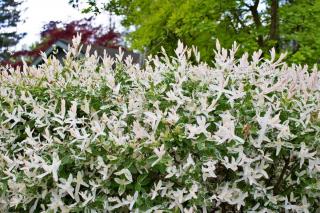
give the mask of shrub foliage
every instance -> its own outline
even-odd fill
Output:
[[[161,210],[168,212],[208,212],[213,211],[230,212],[314,212],[319,208],[320,186],[320,94],[319,73],[315,68],[309,72],[307,67],[294,65],[289,67],[271,51],[270,59],[261,59],[261,52],[255,52],[251,58],[246,53],[240,58],[235,58],[237,47],[227,50],[217,45],[212,67],[202,62],[196,48],[188,49],[179,43],[175,58],[170,58],[163,52],[163,57],[148,57],[144,68],[132,64],[129,57],[122,62],[122,52],[116,60],[106,56],[100,59],[90,54],[79,60],[80,38],[75,38],[63,65],[55,58],[45,59],[46,63],[38,68],[24,66],[23,71],[1,69],[0,81],[0,207],[2,211],[17,212],[104,212],[154,212]]]

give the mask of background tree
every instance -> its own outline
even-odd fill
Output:
[[[280,31],[281,41],[282,48],[288,50],[290,54],[288,59],[292,62],[299,63],[310,63],[308,64],[316,63],[320,64],[320,0],[291,0],[286,4],[281,7],[279,12],[281,19]]]
[[[20,21],[20,11],[19,7],[22,2],[17,0],[0,0],[0,61],[8,59],[10,56],[9,52],[9,48],[15,46],[19,41],[25,34],[26,33],[17,33],[15,28]]]
[[[320,0],[314,0],[199,0],[111,0],[99,6],[95,0],[87,0],[89,6],[83,12],[91,11],[96,12],[103,10],[107,10],[124,17],[122,24],[127,27],[135,26],[135,29],[129,34],[128,39],[131,43],[133,48],[141,50],[146,50],[150,53],[154,54],[159,52],[161,46],[163,46],[172,53],[179,39],[189,46],[194,45],[198,47],[204,59],[208,61],[212,59],[213,54],[212,50],[216,39],[219,39],[223,46],[230,47],[235,40],[242,46],[241,50],[251,52],[258,49],[266,51],[273,47],[278,51],[288,51],[288,62],[308,63],[310,64],[319,62],[320,46],[319,47],[320,38],[319,34],[320,14]],[[74,4],[79,3],[79,0],[71,0],[70,2]]]
[[[42,49],[40,50],[46,49],[58,40],[62,39],[66,40],[71,41],[73,37],[80,33],[82,39],[82,43],[86,44],[90,44],[99,45],[104,47],[117,48],[120,46],[121,41],[121,37],[120,33],[114,31],[114,28],[110,27],[106,30],[101,26],[95,26],[97,27],[92,26],[92,16],[91,18],[83,19],[74,21],[67,23],[52,21],[47,24],[43,27],[43,31],[40,33],[41,37],[41,44],[35,49]]]
[[[43,29],[40,34],[40,42],[33,44],[30,50],[25,50],[14,52],[9,60],[3,61],[2,64],[9,64],[14,67],[23,65],[21,59],[22,57],[27,63],[31,63],[35,57],[39,57],[40,53],[46,50],[57,41],[62,39],[63,40],[71,41],[73,37],[77,35],[77,33],[81,33],[82,37],[82,43],[85,44],[98,45],[104,47],[113,48],[117,48],[121,46],[122,41],[121,34],[115,31],[113,27],[111,27],[107,30],[101,26],[92,26],[92,18],[88,18],[74,21],[67,23],[56,21],[52,21],[47,24],[43,26]]]

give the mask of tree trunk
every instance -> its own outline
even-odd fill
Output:
[[[271,0],[271,9],[270,14],[271,16],[270,31],[269,39],[274,42],[276,42],[275,47],[278,48],[279,42],[279,16],[278,12],[279,6],[279,0]]]
[[[258,8],[260,1],[261,0],[255,0],[254,5],[250,6],[249,7],[250,12],[251,10],[251,14],[253,18],[253,20],[257,30],[258,32],[261,29],[262,25],[260,18],[259,11],[258,13]],[[262,35],[258,35],[258,37],[257,42],[260,48],[263,48],[264,46],[264,42],[263,37]]]

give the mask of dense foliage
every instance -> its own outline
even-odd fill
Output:
[[[261,58],[261,51],[254,53],[251,58],[247,54],[235,59],[236,45],[230,50],[223,49],[217,44],[213,66],[202,63],[196,49],[186,49],[179,42],[175,58],[169,58],[164,52],[162,57],[149,58],[144,69],[132,64],[130,58],[121,63],[121,52],[116,61],[106,56],[101,61],[93,55],[78,60],[80,38],[74,40],[75,46],[69,50],[63,66],[57,59],[46,59],[46,63],[38,68],[24,66],[24,72],[12,70],[0,72],[0,207],[2,211],[13,212],[70,212],[100,212],[104,210],[118,212],[152,212],[156,210],[175,212],[217,212],[279,212],[314,212],[319,208],[320,186],[320,73],[314,68],[309,74],[308,67],[288,66],[275,57],[275,52],[271,51],[270,59]]]
[[[21,12],[19,8],[22,2],[19,0],[0,0],[0,55],[0,61],[8,59],[10,57],[10,53],[9,48],[14,47],[25,34],[23,33],[17,33],[16,29],[17,25],[21,20],[20,19],[20,12]]]
[[[276,47],[277,53],[286,51],[289,52],[287,62],[294,63],[307,63],[311,65],[315,63],[319,63],[320,41],[319,35],[320,31],[319,27],[320,23],[320,0],[200,0],[115,0],[107,1],[85,0],[70,0],[70,2],[88,2],[88,7],[85,12],[91,11],[98,12],[106,9],[124,17],[123,25],[127,27],[133,26],[136,28],[129,35],[129,39],[132,43],[133,47],[149,53],[156,54],[160,52],[161,46],[164,46],[169,54],[173,54],[178,40],[182,41],[190,46],[194,45],[198,47],[203,59],[209,62],[213,56],[212,50],[217,38],[225,47],[231,47],[233,42],[236,41],[241,45],[241,51],[253,52],[261,48],[266,54],[271,47]],[[104,2],[104,4],[99,4],[96,2]]]

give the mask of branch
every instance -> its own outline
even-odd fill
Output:
[[[239,22],[242,27],[242,28],[246,28],[246,26],[244,22],[243,21],[242,19],[241,21],[240,15],[238,10],[232,10],[229,12],[231,12],[234,18],[235,19]]]
[[[254,23],[256,27],[257,31],[262,27],[262,22],[261,24],[260,16],[258,10],[258,6],[260,2],[260,0],[255,0],[255,1],[254,5],[249,7],[250,10],[253,18]],[[264,44],[263,36],[259,34],[257,42],[260,48],[263,48]]]
[[[252,6],[244,2],[242,3],[248,8],[249,8],[251,7]]]
[[[289,167],[290,161],[290,156],[289,158],[285,158],[285,162],[284,167],[283,167],[280,175],[274,187],[274,194],[278,194],[280,191],[280,186],[283,180],[284,176],[286,172]]]
[[[279,20],[278,15],[279,1],[277,0],[272,0],[271,3],[270,13],[271,19],[270,28],[270,32],[269,36],[270,40],[277,41],[279,40]]]
[[[230,24],[232,28],[233,28],[236,33],[238,33],[238,31],[235,25],[234,24],[233,20],[232,22],[232,17],[228,15],[227,18],[228,16],[230,20]]]
[[[254,5],[255,8],[257,9],[260,2],[260,0],[255,0]]]

